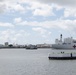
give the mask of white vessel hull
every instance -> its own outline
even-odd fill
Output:
[[[49,59],[76,59],[76,53],[75,52],[71,52],[67,53],[62,51],[58,52],[60,53],[54,52],[50,54],[49,55]]]
[[[53,43],[52,48],[59,49],[76,49],[76,44],[54,44]]]

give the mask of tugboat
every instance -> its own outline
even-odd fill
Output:
[[[27,44],[26,49],[37,49],[37,46],[35,45],[28,45]]]

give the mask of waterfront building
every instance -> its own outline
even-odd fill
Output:
[[[7,42],[5,42],[5,46],[8,46],[10,44]]]

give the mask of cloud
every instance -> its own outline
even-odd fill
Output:
[[[45,9],[37,9],[33,12],[34,16],[45,16],[43,17],[49,16],[53,16],[54,14],[51,10],[47,9],[43,8]]]
[[[31,12],[33,15],[34,16],[45,16],[43,17],[51,16],[55,16],[53,9],[56,8],[56,10],[64,9],[64,17],[75,16],[76,16],[76,8],[75,10],[76,4],[76,0],[65,0],[67,1],[63,0],[0,0],[0,13],[7,12],[14,12],[19,11],[17,12],[25,13],[27,11],[31,10]],[[73,9],[72,11],[70,10]]]
[[[8,23],[0,22],[0,26],[3,27],[14,27],[14,25],[10,23]]]
[[[5,11],[6,7],[5,4],[0,3],[0,13],[6,12]]]
[[[64,9],[64,15],[63,16],[65,17],[74,16],[72,17],[76,16],[76,8],[75,10],[76,4],[76,0],[65,0],[67,1],[63,0],[31,0],[33,1],[30,0],[28,1],[27,2],[29,5],[29,7],[28,8],[32,10],[33,15],[38,16],[55,16],[54,12],[53,11],[54,8],[56,8],[56,10]],[[23,0],[23,2],[25,2],[27,1],[25,0],[26,1]],[[72,10],[72,11],[71,12],[71,10]]]
[[[0,1],[0,10],[1,14],[3,12],[10,12],[14,11],[25,12],[26,11],[25,8],[20,4],[16,2],[18,1],[13,0],[15,1],[9,0],[2,0],[4,1]]]
[[[19,23],[22,22],[22,18],[20,17],[16,18],[14,20],[15,23]]]
[[[42,28],[33,28],[33,30],[39,32],[41,34],[47,33],[46,32],[46,30]]]
[[[76,17],[76,9],[71,7],[67,7],[69,8],[65,8],[64,13],[64,17]]]
[[[47,3],[51,4],[52,3],[65,6],[76,6],[76,0],[65,0],[67,1],[63,0],[36,0],[42,2],[43,3]]]
[[[33,2],[29,3],[28,9],[32,10],[33,15],[34,15],[37,16],[35,15],[40,16],[50,16],[54,15],[53,11],[53,7],[50,5],[42,3],[36,2]]]
[[[9,43],[19,43],[19,44],[23,44],[23,43],[25,44],[26,42],[25,38],[27,39],[29,35],[29,33],[24,30],[19,30],[19,31],[16,31],[16,30],[7,29],[8,30],[0,31],[0,35],[1,37],[0,37],[1,42],[5,43],[4,42],[9,42]],[[21,40],[23,41],[21,42]],[[4,38],[3,38],[4,37]],[[23,40],[22,39],[23,39]]]
[[[20,0],[20,2],[24,3],[25,2],[29,3],[30,2],[39,2],[47,4],[51,4],[52,3],[65,6],[76,6],[76,0],[27,0],[29,1],[25,0]]]
[[[19,4],[15,4],[10,6],[11,8],[12,9],[16,11],[23,12],[25,12],[25,8]]]
[[[52,6],[47,4],[41,3],[35,0],[31,0],[33,1],[29,0],[28,1],[26,0],[21,0],[17,1],[19,0],[15,1],[16,0],[12,1],[8,0],[2,0],[4,1],[0,2],[0,4],[1,2],[0,7],[2,7],[1,13],[2,11],[13,12],[14,11],[23,12],[23,13],[27,11],[31,10],[33,15],[36,16],[42,16],[47,17],[45,16],[50,16],[54,15],[53,11],[53,7]]]
[[[59,8],[60,9],[64,9],[64,15],[62,16],[67,17],[76,17],[76,7],[75,9],[76,5],[76,0],[35,0],[40,2],[43,3],[50,5],[53,4],[53,8],[54,6],[57,10]]]
[[[21,18],[21,22],[17,23],[19,22],[16,22],[16,25],[26,26],[30,26],[34,27],[32,26],[45,28],[49,29],[53,28],[57,28],[65,30],[71,29],[72,31],[76,26],[76,20],[67,20],[59,19],[55,20],[51,21],[53,20],[39,22],[37,21],[23,21]],[[38,27],[37,31],[39,29]],[[40,28],[40,30],[41,30],[41,29]]]
[[[33,31],[38,32],[37,34],[38,34],[44,38],[48,38],[51,34],[51,32],[50,32],[45,29],[38,27],[36,28],[32,28]]]

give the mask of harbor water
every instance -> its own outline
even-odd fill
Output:
[[[53,51],[52,50],[51,48],[46,48],[44,49],[31,50],[21,49],[0,49],[0,75],[76,75],[76,60],[49,60],[48,58],[49,54]]]

